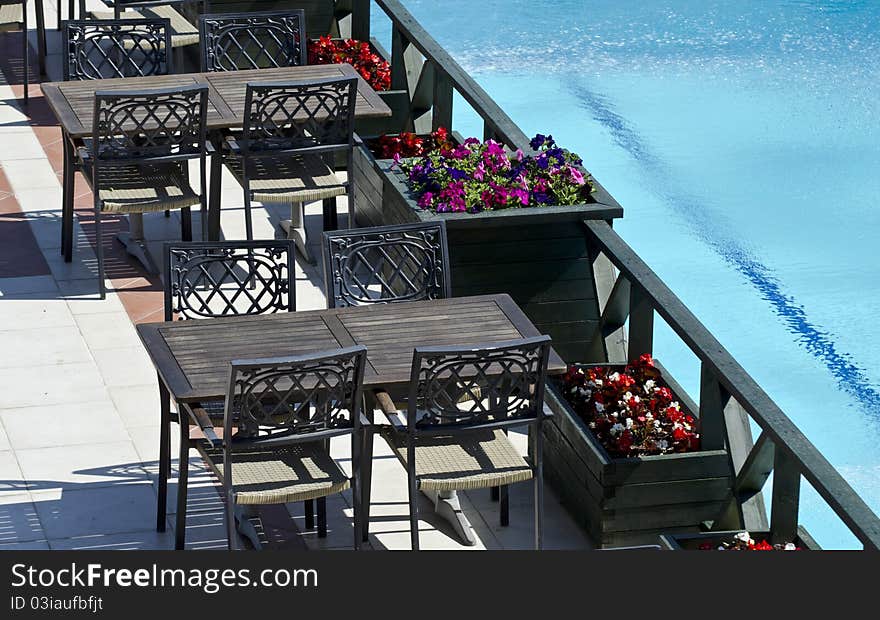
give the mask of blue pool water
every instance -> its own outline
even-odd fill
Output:
[[[549,133],[583,157],[588,168],[623,205],[627,213],[616,229],[712,331],[875,510],[880,513],[880,349],[877,241],[880,225],[880,3],[870,0],[590,0],[443,0],[407,0],[406,6],[527,133]],[[858,546],[852,536],[804,481],[801,520],[822,545],[834,548]],[[656,331],[656,353],[694,395],[698,394],[698,363],[662,323]],[[455,125],[463,133],[481,136],[481,125],[467,113],[456,113]],[[374,28],[387,43],[388,25],[382,13],[374,12]]]

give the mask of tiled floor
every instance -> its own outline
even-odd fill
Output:
[[[0,548],[95,549],[172,548],[176,482],[172,479],[168,529],[161,534],[154,531],[158,436],[158,400],[154,371],[132,325],[162,318],[162,283],[130,260],[109,232],[104,238],[109,297],[98,300],[90,192],[80,178],[77,185],[74,261],[67,265],[60,257],[60,133],[35,86],[27,111],[20,105],[20,70],[14,61],[20,51],[18,33],[0,33],[0,360]],[[462,506],[475,527],[478,545],[465,548],[444,523],[433,516],[429,500],[423,497],[422,548],[465,549],[531,548],[532,540],[531,484],[519,484],[511,489],[511,526],[499,527],[497,509],[486,492],[462,494]],[[407,492],[404,471],[381,440],[376,440],[370,546],[375,549],[409,549]],[[190,549],[225,548],[223,511],[213,482],[193,453],[189,487],[187,539]],[[307,548],[348,548],[352,540],[352,516],[350,492],[328,500],[329,535],[324,541],[302,527],[301,541]],[[549,548],[585,548],[591,544],[547,489],[545,543]],[[224,177],[222,229],[226,239],[245,237],[240,189],[230,177]],[[298,264],[296,276],[298,309],[322,308],[321,275],[315,266]],[[158,214],[146,217],[146,233],[155,256],[163,239],[179,238],[179,219]],[[274,238],[286,210],[272,205],[254,210],[256,238]],[[57,34],[50,30],[50,77],[57,79],[59,63]],[[315,243],[321,222],[320,205],[310,205],[306,216]],[[349,463],[348,445],[342,441],[332,443],[332,453],[345,468]],[[289,505],[293,523],[303,525],[302,505]],[[54,26],[54,2],[47,2],[50,27]],[[123,229],[126,221],[111,222],[111,228]],[[513,435],[525,451],[524,436]],[[193,229],[199,230],[197,213]]]

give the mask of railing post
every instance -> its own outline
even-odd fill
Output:
[[[409,44],[402,32],[395,25],[392,30],[391,73],[391,90],[408,90],[408,85],[404,55]]]
[[[706,363],[702,363],[701,368],[700,395],[700,403],[699,410],[701,447],[705,450],[722,450],[725,446],[725,427],[724,410],[728,397],[712,371],[707,367]]]
[[[451,130],[452,125],[453,107],[453,88],[451,80],[446,72],[441,68],[435,64],[434,71],[433,99],[432,108],[432,129],[435,130],[441,127]]]
[[[370,20],[371,0],[349,0],[351,3],[351,37],[358,40],[367,41],[370,37]]]
[[[628,361],[634,360],[644,353],[653,353],[653,334],[654,310],[651,301],[642,287],[633,282],[630,289],[630,300],[628,346]]]
[[[797,534],[800,485],[800,472],[794,459],[781,447],[777,445],[774,452],[773,485],[771,507],[771,544],[789,542],[793,541]]]

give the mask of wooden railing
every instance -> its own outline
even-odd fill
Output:
[[[596,249],[593,265],[599,296],[601,316],[597,339],[604,350],[604,359],[625,361],[645,352],[652,352],[654,315],[659,314],[701,362],[700,402],[701,438],[704,449],[723,449],[727,437],[736,476],[734,491],[740,513],[726,515],[715,525],[720,528],[744,526],[755,530],[766,529],[761,490],[772,471],[773,482],[769,529],[774,543],[793,540],[797,532],[801,475],[805,478],[866,548],[880,549],[880,520],[827,460],[696,317],[606,222],[585,220],[586,233]],[[747,418],[754,420],[762,432],[753,446]],[[628,320],[628,338],[624,337],[624,325]]]
[[[592,265],[601,317],[591,356],[595,361],[626,361],[653,350],[654,315],[659,314],[701,361],[700,402],[701,436],[704,449],[728,448],[736,477],[730,510],[713,524],[716,529],[728,527],[771,531],[772,542],[791,541],[797,534],[801,476],[807,480],[865,548],[880,549],[880,520],[836,470],[706,328],[605,221],[584,221],[586,235],[595,249]],[[402,94],[391,103],[405,130],[425,132],[440,126],[452,128],[453,92],[457,92],[483,120],[485,138],[492,138],[512,148],[529,149],[527,136],[397,0],[372,0],[392,21],[392,89]],[[336,12],[341,36],[370,39],[370,0],[336,0]],[[769,525],[761,490],[772,472],[773,482]],[[761,427],[761,435],[753,442],[749,419]]]

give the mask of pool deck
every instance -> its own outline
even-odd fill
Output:
[[[164,534],[155,531],[159,404],[155,372],[136,334],[134,325],[163,319],[162,283],[129,258],[112,235],[128,227],[125,220],[106,219],[104,243],[108,294],[106,300],[98,300],[91,193],[81,177],[77,177],[74,203],[76,211],[74,262],[64,264],[60,252],[62,135],[36,84],[31,85],[29,107],[23,108],[21,100],[20,33],[0,33],[0,378],[0,549],[172,549],[174,540],[173,523],[175,481],[172,477],[168,527]],[[474,526],[478,541],[475,547],[462,546],[443,522],[432,515],[428,500],[423,498],[421,544],[424,549],[530,549],[532,544],[532,485],[511,486],[511,526],[498,525],[498,505],[490,500],[488,491],[462,493],[462,507]],[[370,548],[377,549],[409,549],[409,529],[405,472],[380,439],[374,455]],[[215,484],[194,451],[191,456],[187,547],[193,549],[226,548],[222,508]],[[294,529],[286,544],[290,548],[348,548],[351,544],[352,511],[350,493],[328,498],[328,537],[322,540],[303,528],[302,504],[287,506]],[[548,488],[545,501],[545,547],[581,549],[593,546]],[[224,170],[222,228],[226,240],[245,237],[241,189]],[[299,263],[296,275],[298,309],[325,308],[320,269]],[[166,219],[159,213],[145,216],[145,229],[155,257],[163,240],[179,238],[179,215]],[[255,239],[280,236],[279,221],[290,216],[283,207],[254,204]],[[55,29],[55,1],[46,0],[50,79],[60,79],[59,38]],[[315,256],[321,221],[320,203],[307,206],[307,223]],[[332,453],[346,469],[349,457],[345,442],[333,443]],[[343,226],[347,208],[342,198],[338,205]],[[525,452],[525,436],[512,435]],[[199,214],[194,212],[194,232],[198,236]],[[35,33],[30,32],[31,52],[36,48]],[[36,58],[32,53],[32,74],[35,78]]]

